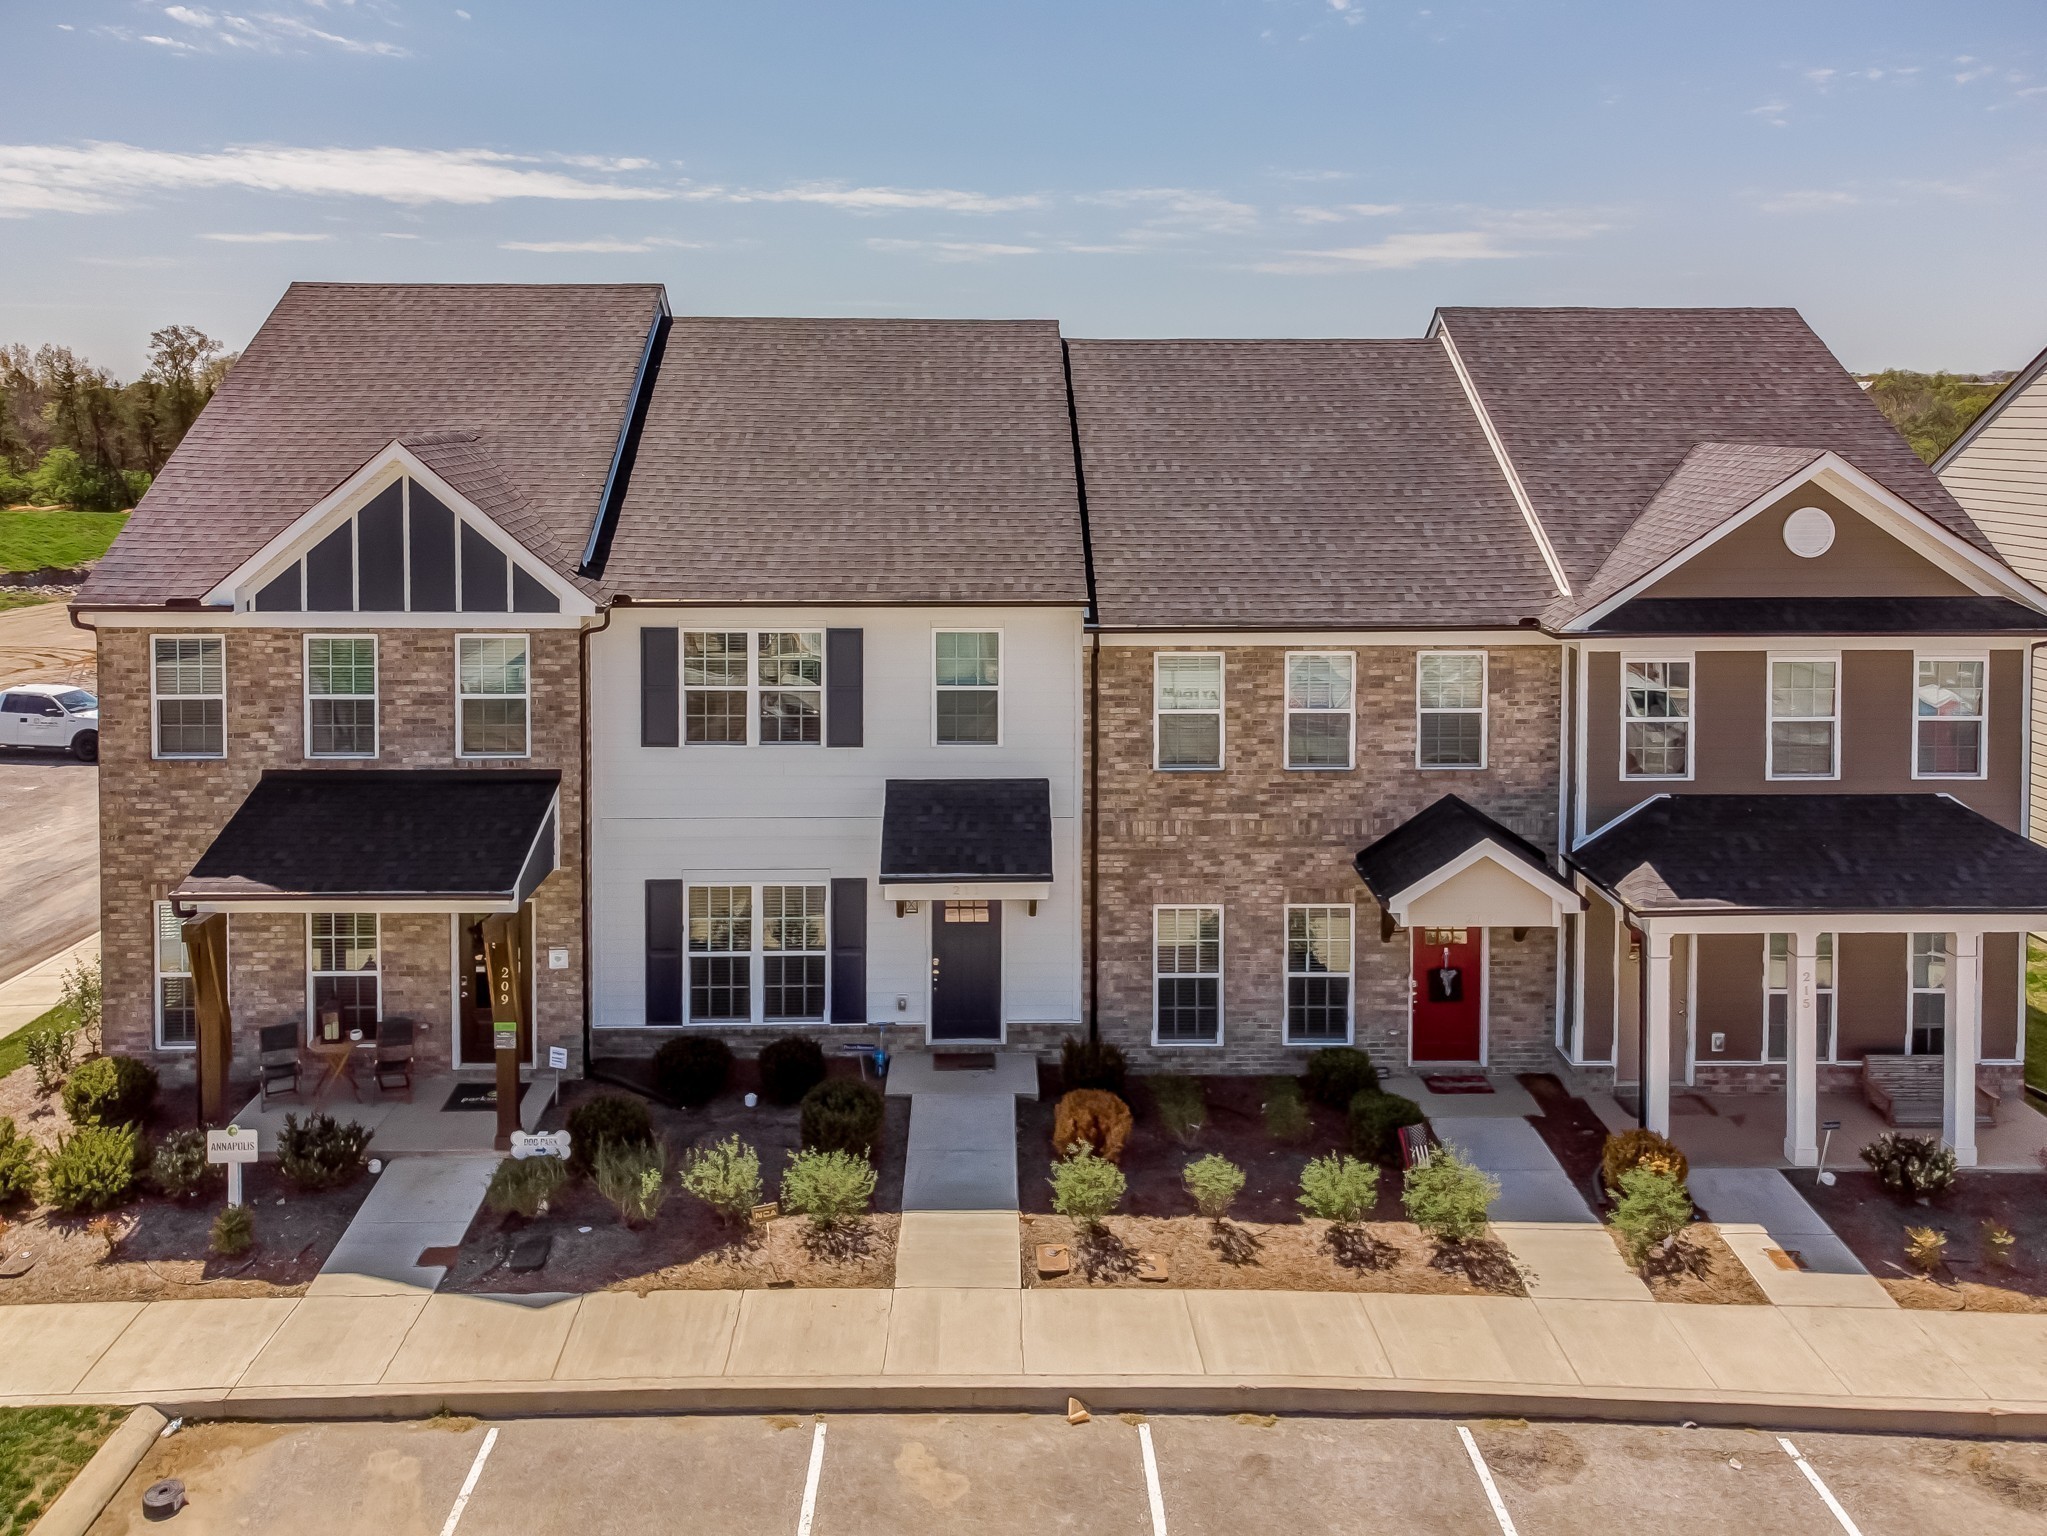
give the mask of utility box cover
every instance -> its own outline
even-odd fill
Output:
[[[252,1164],[258,1161],[258,1132],[254,1129],[244,1130],[231,1126],[226,1129],[208,1130],[207,1161],[216,1164]]]

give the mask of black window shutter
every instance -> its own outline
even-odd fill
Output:
[[[671,627],[651,627],[641,629],[641,687],[642,745],[650,747],[676,747],[679,743],[678,629]]]
[[[867,881],[863,878],[833,878],[830,883],[831,1022],[836,1023],[865,1023],[867,1010],[866,940],[867,932]]]
[[[856,628],[826,630],[826,747],[861,747],[863,743],[863,661],[864,631]]]
[[[650,1025],[682,1023],[683,941],[683,883],[679,880],[650,880],[645,883],[645,926],[646,1022]]]

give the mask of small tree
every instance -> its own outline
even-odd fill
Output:
[[[1298,1202],[1311,1216],[1341,1225],[1349,1225],[1358,1221],[1376,1205],[1380,1170],[1375,1164],[1358,1160],[1344,1154],[1338,1153],[1310,1160],[1303,1168]]]
[[[1246,1176],[1243,1170],[1219,1154],[1209,1154],[1187,1164],[1183,1170],[1183,1183],[1201,1215],[1215,1222],[1224,1219],[1244,1187]]]
[[[78,1032],[71,1028],[40,1029],[32,1026],[24,1035],[24,1046],[27,1060],[34,1073],[38,1095],[46,1096],[56,1091],[74,1066],[78,1044]]]
[[[687,1192],[709,1205],[731,1224],[743,1225],[750,1219],[753,1208],[761,1203],[762,1183],[757,1151],[734,1134],[722,1142],[691,1152],[685,1159],[678,1181]]]
[[[73,963],[63,977],[59,1003],[81,1035],[90,1053],[99,1050],[103,1015],[103,983],[101,959],[96,955]]]
[[[1208,1119],[1203,1086],[1198,1078],[1184,1075],[1172,1074],[1153,1078],[1150,1083],[1154,1104],[1166,1133],[1181,1146],[1191,1146]]]
[[[1285,1144],[1295,1144],[1304,1140],[1312,1133],[1312,1119],[1304,1100],[1298,1080],[1290,1077],[1274,1077],[1267,1081],[1267,1095],[1262,1106],[1266,1130],[1275,1140]]]
[[[209,1234],[209,1247],[215,1254],[226,1257],[236,1257],[248,1251],[254,1240],[253,1216],[248,1206],[225,1207],[214,1219]]]
[[[1636,1165],[1620,1174],[1620,1198],[1613,1209],[1611,1221],[1626,1242],[1632,1262],[1640,1266],[1657,1246],[1667,1244],[1686,1228],[1692,1217],[1692,1203],[1684,1182],[1675,1175],[1646,1165]]]
[[[808,1217],[815,1227],[831,1228],[867,1212],[877,1183],[876,1171],[865,1156],[852,1151],[812,1149],[791,1153],[781,1181],[780,1202],[784,1210]]]
[[[1500,1192],[1499,1181],[1469,1162],[1456,1147],[1446,1144],[1425,1161],[1406,1170],[1402,1199],[1411,1221],[1439,1242],[1460,1244],[1480,1238],[1486,1229],[1490,1205]]]
[[[1069,1148],[1068,1155],[1053,1162],[1051,1180],[1054,1212],[1076,1219],[1092,1229],[1122,1201],[1127,1189],[1126,1178],[1115,1164],[1100,1156],[1086,1142],[1077,1142]]]

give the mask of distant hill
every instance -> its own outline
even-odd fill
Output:
[[[1959,437],[2013,376],[2009,371],[1979,375],[1939,373],[1928,374],[1896,369],[1859,377],[1858,381],[1924,462],[1932,463]]]

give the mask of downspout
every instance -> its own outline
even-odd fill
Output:
[[[1082,449],[1073,383],[1069,343],[1061,337],[1061,353],[1071,441],[1087,594],[1084,628],[1089,642],[1087,798],[1087,974],[1088,982],[1087,1023],[1089,1044],[1099,1043],[1099,1001],[1100,895],[1099,891],[1100,657],[1100,622]]]
[[[582,796],[579,822],[580,898],[582,924],[582,1053],[583,1075],[587,1080],[592,1074],[593,1027],[592,928],[590,833],[592,805],[589,641],[592,636],[608,628],[617,602],[630,601],[622,598],[602,607],[602,623],[579,629],[579,748]]]

